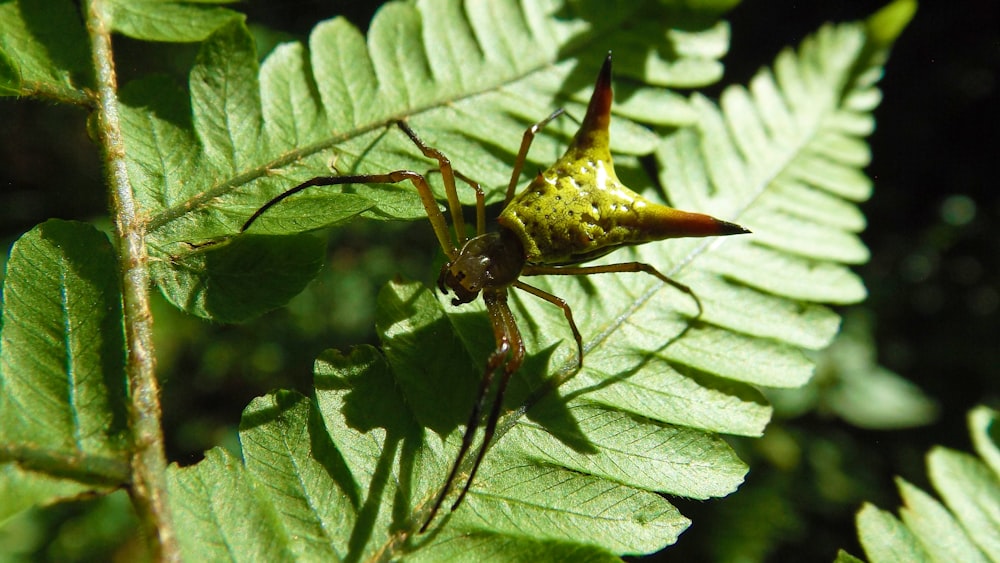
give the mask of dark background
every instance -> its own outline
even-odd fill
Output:
[[[881,84],[885,99],[876,112],[877,130],[870,139],[874,159],[867,172],[875,181],[875,195],[864,207],[869,225],[863,236],[873,256],[860,270],[871,295],[865,306],[873,319],[879,363],[913,381],[940,404],[938,421],[917,430],[881,432],[860,429],[814,413],[778,425],[796,440],[835,444],[834,464],[845,476],[842,496],[818,489],[817,482],[830,482],[821,463],[785,469],[749,461],[753,469],[741,493],[720,501],[676,503],[695,523],[678,544],[656,558],[680,560],[726,559],[723,538],[761,543],[755,554],[769,560],[831,560],[840,546],[860,556],[852,517],[864,499],[894,510],[898,504],[891,478],[899,474],[928,490],[922,456],[934,443],[969,451],[965,414],[976,404],[998,405],[1000,246],[997,164],[1000,159],[1000,117],[997,112],[1000,71],[1000,4],[993,0],[971,0],[960,3],[924,2],[894,49]],[[305,321],[284,310],[270,314],[268,322],[248,327],[207,327],[162,305],[157,308],[157,334],[180,333],[174,340],[158,340],[167,427],[170,459],[193,464],[205,448],[232,440],[239,414],[250,399],[278,386],[309,390],[312,358],[324,348],[373,340],[371,314],[376,288],[397,273],[424,280],[436,248],[423,226],[361,225],[332,234],[330,265],[311,294],[294,302],[291,309],[326,311]],[[7,247],[21,233],[49,217],[102,221],[107,207],[96,147],[86,135],[85,115],[80,110],[40,102],[0,99],[0,238]],[[883,3],[855,1],[800,2],[771,0],[745,3],[729,14],[733,39],[723,84],[746,83],[757,69],[770,63],[782,47],[794,45],[825,22],[866,18]],[[259,2],[237,5],[253,22],[301,40],[318,21],[345,11],[335,2]],[[182,76],[195,51],[189,46],[146,45],[116,37],[122,80],[155,66]],[[50,510],[52,536],[88,509],[63,505]],[[376,3],[348,3],[349,18],[364,29]],[[755,538],[739,527],[740,519],[769,517],[775,520]],[[39,557],[67,553],[50,546]],[[766,509],[776,498],[783,499],[773,512]]]

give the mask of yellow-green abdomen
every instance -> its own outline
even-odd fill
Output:
[[[606,161],[564,158],[538,176],[508,204],[499,217],[499,223],[516,234],[524,246],[528,263],[539,265],[564,265],[581,263],[600,257],[620,247],[675,237],[708,236],[730,233],[730,227],[742,228],[706,215],[686,212],[652,202],[621,184]]]
[[[749,232],[740,226],[702,214],[682,211],[649,201],[622,184],[615,174],[610,151],[608,127],[611,107],[610,54],[599,76],[584,120],[565,154],[510,201],[499,217],[499,224],[511,231],[521,240],[528,264],[556,266],[575,264],[598,258],[620,247],[676,237],[694,237],[735,234]]]

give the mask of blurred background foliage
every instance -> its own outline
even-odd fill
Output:
[[[865,305],[846,311],[843,337],[818,359],[817,377],[806,389],[771,395],[777,413],[763,440],[733,440],[752,472],[738,494],[706,503],[672,499],[694,523],[675,546],[646,560],[729,561],[830,561],[841,546],[859,555],[853,515],[864,499],[891,510],[899,503],[892,481],[893,474],[926,487],[924,455],[934,443],[969,450],[965,415],[975,404],[999,405],[1000,321],[1000,201],[996,168],[1000,151],[1000,5],[993,0],[969,0],[960,7],[926,0],[894,49],[882,87],[885,99],[876,112],[878,128],[870,140],[875,160],[867,170],[877,185],[873,199],[864,206],[870,224],[864,235],[873,259],[860,269],[871,295]],[[215,444],[238,450],[236,433],[241,411],[252,398],[279,387],[310,393],[313,358],[323,349],[375,342],[373,316],[377,289],[395,275],[430,283],[438,266],[437,246],[426,224],[359,223],[316,235],[330,237],[327,263],[319,277],[289,305],[247,325],[215,326],[183,315],[156,296],[155,325],[169,460],[188,466]],[[49,217],[89,220],[108,227],[97,146],[88,139],[84,114],[75,108],[2,98],[0,102],[0,239],[6,248],[23,232]],[[0,528],[0,561],[133,561],[146,555],[126,495],[119,494],[31,511]],[[884,3],[855,0],[808,2],[770,0],[743,4],[731,12],[732,44],[722,84],[744,83],[783,47],[794,45],[825,22],[862,19]],[[263,57],[277,42],[304,38],[316,22],[342,13],[364,30],[378,3],[299,0],[278,3],[253,0],[237,7],[247,13]],[[151,71],[167,72],[183,84],[197,46],[143,43],[115,37],[121,83]]]

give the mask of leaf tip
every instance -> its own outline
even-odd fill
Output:
[[[869,17],[866,23],[867,30],[871,40],[880,46],[887,47],[891,45],[902,32],[912,19],[917,9],[917,0],[896,0]]]

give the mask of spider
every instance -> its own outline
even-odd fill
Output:
[[[617,272],[644,272],[692,297],[701,316],[703,304],[689,287],[668,277],[646,263],[634,262],[584,266],[578,265],[605,255],[619,248],[667,238],[716,236],[749,233],[746,228],[702,214],[686,212],[651,202],[623,185],[615,175],[609,145],[611,97],[611,53],[602,66],[582,124],[563,156],[514,195],[534,135],[564,111],[559,109],[524,132],[495,232],[487,232],[484,191],[478,184],[454,169],[445,154],[423,142],[403,119],[395,123],[425,156],[438,162],[457,243],[451,237],[447,222],[424,175],[406,169],[377,174],[316,177],[286,191],[261,207],[240,227],[243,233],[267,210],[287,198],[310,187],[346,184],[383,184],[410,181],[418,191],[436,237],[447,258],[436,283],[443,293],[453,292],[453,306],[472,302],[482,294],[497,346],[489,356],[457,456],[420,532],[427,530],[453,486],[461,466],[473,444],[496,373],[500,372],[496,393],[485,420],[483,440],[461,492],[451,507],[457,509],[467,494],[494,435],[508,382],[524,361],[525,345],[508,303],[508,292],[515,287],[561,308],[576,343],[576,371],[582,367],[583,353],[582,337],[565,300],[521,281],[522,276],[549,275],[584,275]],[[468,237],[456,187],[456,179],[468,184],[476,193],[476,236]]]

